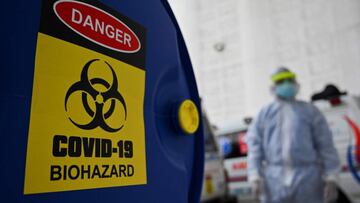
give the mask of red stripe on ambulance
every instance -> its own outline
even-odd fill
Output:
[[[61,0],[56,2],[53,7],[56,15],[66,26],[85,38],[97,44],[115,51],[126,53],[135,53],[140,49],[141,45],[139,40],[135,33],[124,23],[110,14],[94,6],[81,2],[65,0]]]

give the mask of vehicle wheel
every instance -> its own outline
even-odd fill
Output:
[[[336,203],[351,203],[351,202],[343,192],[339,189],[338,188],[338,193],[339,195],[337,200]]]
[[[237,203],[237,198],[232,196],[227,196],[227,197],[222,199],[221,203]]]

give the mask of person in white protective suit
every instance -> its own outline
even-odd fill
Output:
[[[340,168],[338,155],[334,145],[331,132],[325,119],[321,112],[312,104],[296,100],[295,97],[299,89],[295,74],[286,68],[281,67],[272,76],[273,85],[272,90],[276,97],[272,103],[262,108],[254,121],[249,128],[247,135],[248,145],[249,149],[248,154],[248,169],[249,181],[253,183],[256,196],[263,202],[268,203],[312,203],[335,202],[338,195],[336,181]]]

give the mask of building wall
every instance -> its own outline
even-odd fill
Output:
[[[180,16],[175,8],[174,9],[183,30],[193,61],[195,60],[196,77],[204,105],[208,112],[211,121],[220,127],[240,122],[244,116],[254,116],[260,107],[272,100],[270,89],[271,83],[269,77],[276,67],[283,65],[288,67],[296,73],[301,87],[299,99],[308,100],[313,92],[322,90],[327,83],[333,83],[353,94],[360,95],[360,1],[356,0],[224,0],[220,1],[210,0],[185,0],[188,9],[184,16],[191,15],[193,20],[189,24],[182,20],[186,18]],[[172,0],[173,4],[183,4],[183,0]],[[224,45],[224,50],[220,50],[221,45]]]

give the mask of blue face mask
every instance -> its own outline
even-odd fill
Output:
[[[293,99],[295,96],[297,92],[297,88],[295,83],[286,81],[280,84],[276,85],[275,89],[276,95],[284,99]]]

